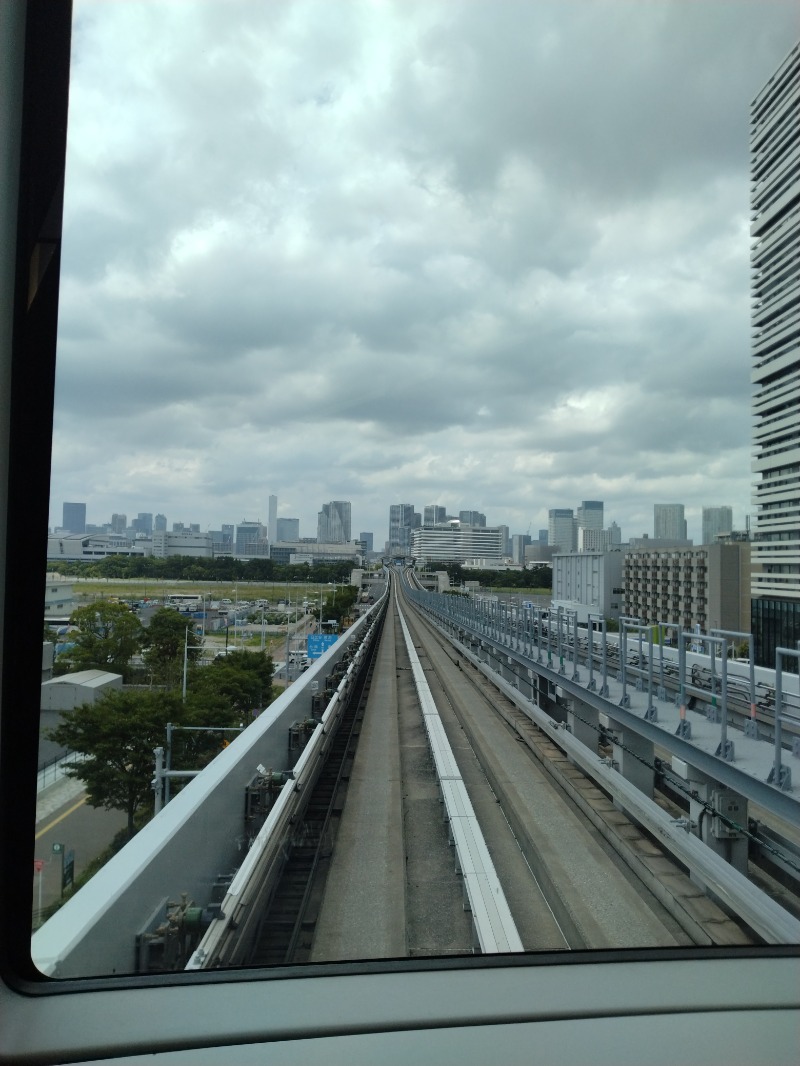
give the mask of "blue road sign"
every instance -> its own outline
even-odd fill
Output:
[[[308,639],[307,655],[309,659],[314,659],[318,658],[334,644],[338,638],[335,634],[309,634]]]

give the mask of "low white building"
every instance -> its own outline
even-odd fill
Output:
[[[64,675],[43,682],[41,686],[41,709],[61,711],[71,710],[83,704],[93,703],[108,692],[114,690],[121,690],[123,686],[123,679],[121,675],[101,670],[86,670]]]
[[[186,556],[200,558],[212,558],[214,554],[213,539],[211,533],[204,533],[193,531],[154,531],[152,535],[151,548],[153,557],[164,558],[175,556]]]
[[[48,573],[46,579],[44,611],[45,623],[51,618],[59,619],[68,618],[77,605],[74,595],[72,581],[59,574]]]
[[[411,537],[411,558],[426,561],[479,561],[476,565],[491,568],[503,560],[505,552],[505,535],[501,527],[487,527],[464,525],[456,520],[444,524],[428,525],[412,530]]]
[[[557,553],[553,557],[553,575],[552,606],[577,611],[578,623],[587,624],[589,614],[599,614],[608,619],[617,619],[624,609],[624,592],[623,577],[624,551],[619,550],[608,552]]]
[[[56,534],[48,536],[47,558],[48,562],[62,560],[94,561],[111,556],[130,556],[143,557],[150,554],[152,545],[149,540],[132,540],[124,536],[112,534]]]

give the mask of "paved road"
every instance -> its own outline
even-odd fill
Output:
[[[37,804],[37,821],[35,833],[35,859],[45,862],[41,874],[41,899],[43,908],[58,899],[61,893],[61,857],[53,852],[53,843],[63,844],[66,850],[74,851],[75,877],[79,876],[86,866],[110,844],[117,832],[127,824],[124,812],[96,809],[86,804],[84,787],[81,782],[66,778],[42,793]],[[33,889],[32,904],[34,925],[37,919],[39,904],[39,874],[33,870]]]

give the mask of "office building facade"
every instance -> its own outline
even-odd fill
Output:
[[[751,108],[751,219],[752,309],[753,455],[755,522],[753,545],[752,610],[757,664],[774,667],[776,647],[795,649],[800,638],[800,140],[797,135],[800,128],[800,47],[798,43],[755,98]]]
[[[604,505],[602,501],[583,500],[577,510],[577,524],[578,530],[584,529],[601,531],[603,529],[604,519]]]
[[[275,537],[270,537],[270,543],[286,543],[299,541],[299,518],[276,518],[275,529]]]
[[[86,529],[86,504],[75,502],[64,502],[62,510],[62,529],[67,532],[72,533],[84,533]]]
[[[575,516],[572,509],[561,508],[548,510],[548,545],[556,553],[566,553],[576,550],[577,544]]]
[[[498,562],[502,561],[504,554],[504,535],[499,527],[463,525],[457,520],[444,525],[425,526],[412,530],[411,539],[411,556],[422,561],[456,561],[465,562],[471,560]]]

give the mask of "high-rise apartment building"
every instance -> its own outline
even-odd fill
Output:
[[[319,543],[335,544],[340,543],[348,543],[351,539],[351,503],[347,501],[332,501],[323,505],[318,517],[317,539]]]
[[[576,550],[576,528],[575,517],[572,509],[561,508],[548,510],[548,545],[556,552],[570,552]]]
[[[75,502],[64,502],[62,510],[62,528],[72,533],[84,533],[86,529],[86,504]]]
[[[110,532],[116,534],[125,534],[127,527],[127,515],[123,513],[113,513],[111,517]]]
[[[728,506],[721,506],[717,507],[703,507],[702,512],[702,545],[714,544],[718,535],[731,533],[733,528],[732,515],[732,508]]]
[[[687,525],[684,513],[684,504],[654,504],[654,540],[662,540],[686,541],[687,537]]]
[[[795,648],[800,640],[800,141],[797,134],[800,129],[800,44],[796,45],[759,93],[751,105],[751,233],[752,295],[753,469],[756,476],[753,499],[757,509],[752,550],[752,620],[758,664],[774,666],[776,647]]]

